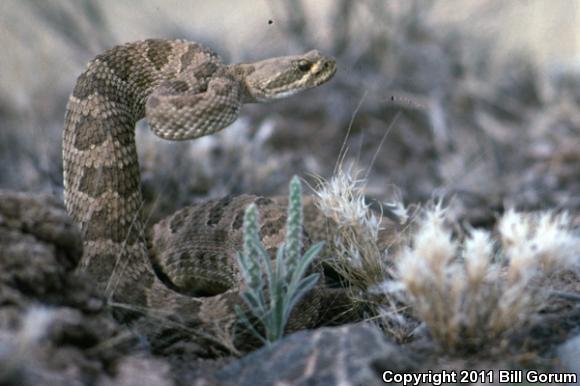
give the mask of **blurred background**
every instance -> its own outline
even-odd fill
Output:
[[[2,0],[0,6],[0,138],[0,189],[51,192],[62,198],[61,132],[67,98],[86,63],[100,52],[120,43],[153,37],[180,38],[198,41],[212,47],[227,62],[241,62],[304,52],[314,48],[337,58],[339,70],[330,83],[297,97],[265,105],[245,105],[240,120],[220,134],[187,143],[164,142],[147,131],[145,122],[138,123],[137,136],[144,190],[151,217],[156,218],[191,202],[232,193],[284,194],[291,174],[331,176],[344,149],[344,166],[352,164],[360,178],[367,176],[368,195],[380,201],[397,192],[407,202],[422,202],[438,196],[454,197],[461,216],[473,223],[493,221],[493,213],[512,206],[522,209],[580,209],[580,0],[499,2],[476,0],[457,2],[435,1],[336,0],[318,1],[280,0],[151,0],[129,1],[101,0]]]

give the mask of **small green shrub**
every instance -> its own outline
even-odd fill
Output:
[[[242,323],[264,343],[270,343],[277,340],[282,336],[292,309],[305,294],[314,287],[319,278],[319,273],[314,273],[304,277],[308,267],[320,252],[323,246],[322,242],[315,244],[303,255],[301,254],[302,246],[302,226],[303,220],[301,183],[295,175],[291,180],[290,187],[286,235],[285,242],[279,247],[273,265],[271,258],[260,241],[259,230],[259,218],[256,205],[252,204],[245,210],[244,225],[244,239],[243,252],[238,255],[238,262],[244,283],[246,288],[241,295],[251,314],[257,318],[264,328],[265,336],[259,333],[250,321],[247,315],[237,306],[236,311]]]

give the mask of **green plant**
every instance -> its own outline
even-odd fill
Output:
[[[285,242],[279,247],[273,265],[271,258],[260,241],[259,230],[259,219],[257,207],[253,204],[246,209],[244,220],[244,239],[243,252],[238,255],[238,262],[244,283],[246,288],[241,295],[249,310],[263,326],[265,335],[260,334],[243,311],[237,306],[236,311],[242,323],[265,344],[273,342],[282,337],[292,309],[305,294],[313,288],[319,278],[319,274],[315,272],[305,277],[306,269],[321,251],[324,242],[318,243],[309,248],[306,253],[302,256],[302,225],[303,221],[301,183],[295,175],[290,182],[290,188]]]

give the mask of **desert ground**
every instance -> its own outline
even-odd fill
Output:
[[[290,1],[162,1],[122,2],[7,0],[0,5],[0,146],[0,385],[384,385],[384,374],[457,374],[445,383],[511,383],[541,373],[550,384],[570,382],[580,369],[580,1],[505,3],[470,0],[457,8],[441,1]],[[187,39],[211,47],[227,63],[244,63],[316,49],[336,59],[337,74],[327,83],[296,96],[264,104],[243,105],[239,118],[224,131],[192,141],[174,142],[155,137],[145,119],[137,122],[136,133],[144,204],[140,211],[148,227],[179,209],[229,195],[286,196],[292,175],[300,177],[304,194],[322,197],[321,207],[333,217],[333,236],[326,241],[328,266],[313,267],[348,296],[345,316],[287,333],[279,341],[238,347],[228,334],[214,337],[217,344],[207,348],[195,328],[163,337],[162,344],[114,316],[115,306],[78,267],[83,253],[83,234],[64,208],[62,136],[66,105],[76,80],[91,58],[119,44],[148,38]],[[500,371],[510,369],[515,378],[499,379]],[[421,378],[414,384],[434,384],[435,378]],[[155,321],[166,326],[170,318]]]

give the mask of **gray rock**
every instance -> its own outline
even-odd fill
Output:
[[[115,360],[119,355],[114,349],[104,350],[97,349],[121,336],[122,331],[109,314],[104,301],[95,291],[91,282],[73,274],[81,255],[81,240],[79,232],[65,212],[63,204],[53,197],[41,194],[0,191],[0,306],[0,385],[79,385],[92,383],[107,371],[113,372]]]
[[[382,372],[387,370],[400,371],[413,369],[413,362],[403,349],[394,344],[387,342],[382,332],[371,324],[365,323],[338,327],[324,328],[312,331],[303,331],[290,335],[268,347],[263,348],[225,367],[216,373],[216,379],[224,385],[256,386],[267,385],[354,385],[383,385],[381,378]]]
[[[576,336],[570,339],[561,345],[557,350],[559,361],[563,368],[567,371],[574,372],[580,375],[580,335],[576,335]]]

